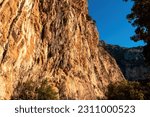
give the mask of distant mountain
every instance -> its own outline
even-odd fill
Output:
[[[143,48],[142,46],[130,48],[121,47],[117,45],[115,45],[105,44],[105,48],[116,60],[116,61],[120,67],[126,79],[131,80],[145,80],[149,79],[149,77],[150,67],[149,67],[145,64],[144,59],[145,59],[142,53],[143,52]]]

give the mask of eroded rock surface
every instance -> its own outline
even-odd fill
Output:
[[[28,79],[39,80],[46,78],[49,79],[50,84],[55,88],[59,95],[59,99],[94,99],[99,98],[101,99],[105,97],[105,92],[109,83],[121,81],[124,78],[114,59],[101,47],[98,47],[98,34],[97,30],[93,21],[88,15],[87,0],[0,0],[0,85],[0,99],[10,99],[12,95],[17,95],[17,83],[21,84],[27,81]]]
[[[107,44],[106,47],[109,53],[115,58],[123,73],[126,79],[134,81],[139,80],[150,80],[150,67],[145,63],[145,59],[143,55],[143,48],[142,46],[140,47],[126,48],[114,45]]]

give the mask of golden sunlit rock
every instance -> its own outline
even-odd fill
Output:
[[[108,85],[112,82],[117,82],[125,79],[121,72],[114,59],[107,53],[103,47],[98,47],[99,42],[99,38],[97,30],[94,22],[88,14],[87,4],[87,0],[0,0],[0,85],[0,99],[11,99],[11,95],[17,95],[18,89],[17,90],[18,83],[21,84],[25,82],[30,79],[37,81],[37,80],[48,79],[50,84],[56,89],[59,95],[59,99],[101,99],[105,98],[105,94]]]

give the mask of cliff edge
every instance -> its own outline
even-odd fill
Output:
[[[87,0],[0,0],[0,85],[0,99],[11,99],[11,97],[17,95],[19,91],[18,84],[20,86],[28,80],[31,79],[34,81],[42,80],[47,78],[49,83],[58,94],[59,99],[95,99],[99,98],[101,99],[105,98],[105,94],[108,85],[112,82],[117,82],[125,79],[115,61],[102,47],[98,47],[99,42],[99,38],[97,30],[93,20],[89,17],[88,12]]]

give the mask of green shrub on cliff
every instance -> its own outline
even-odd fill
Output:
[[[28,81],[22,84],[19,84],[17,88],[18,92],[18,94],[14,96],[12,96],[12,99],[30,100],[53,100],[57,99],[57,94],[49,84],[50,83],[46,80],[43,80],[41,83],[30,80],[28,80]]]

